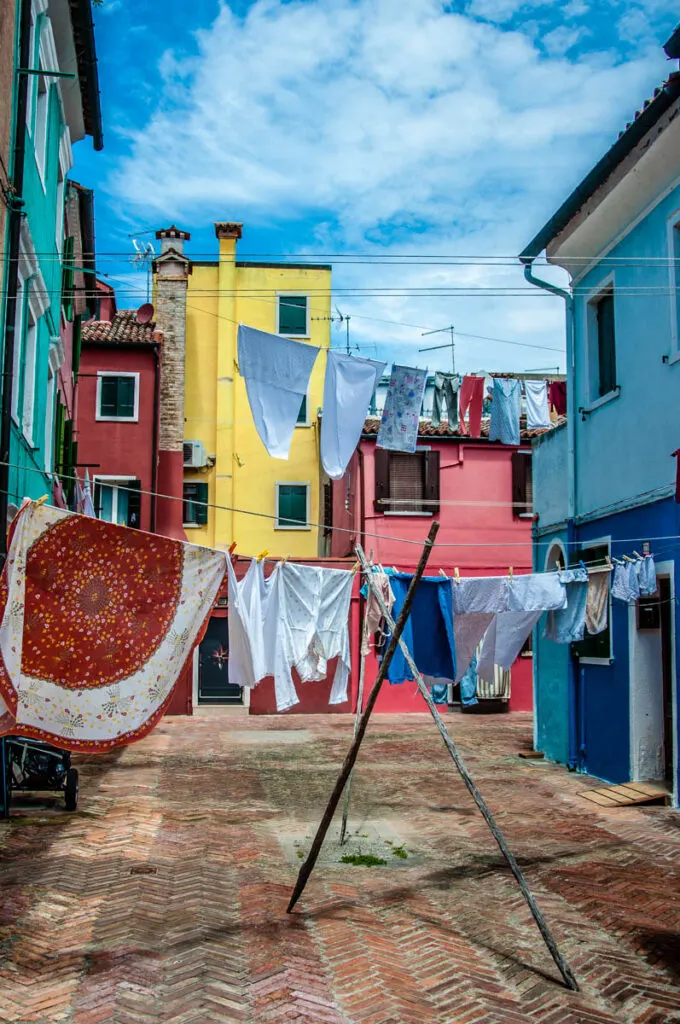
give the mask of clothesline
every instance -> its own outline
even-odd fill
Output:
[[[453,542],[435,542],[434,548],[527,548],[528,543],[523,541]],[[196,501],[192,498],[192,503],[207,508],[277,521],[277,515],[207,502]],[[638,545],[653,541],[680,541],[680,535],[650,535],[613,539],[612,544]],[[169,495],[154,491],[117,484],[118,489],[165,500],[184,502],[184,498],[174,495]],[[422,546],[421,542],[411,538],[399,537],[368,531],[362,531],[366,537],[391,542]],[[357,536],[359,530],[346,527],[332,526],[316,522],[309,522],[305,525],[334,532]],[[0,460],[0,464],[25,472],[39,474],[44,480],[46,472],[36,467],[22,466]],[[582,548],[587,545],[596,546],[589,540],[568,541],[557,538],[564,547]],[[538,539],[536,543],[549,549],[555,542],[555,538]],[[76,475],[56,474],[61,480],[80,481]],[[481,506],[487,505],[482,501]]]

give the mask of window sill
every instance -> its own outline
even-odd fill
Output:
[[[432,512],[422,511],[386,511],[382,513],[386,516],[397,517],[425,517],[430,518],[434,515]]]
[[[578,411],[583,414],[589,414],[619,397],[621,393],[621,387],[617,386],[615,389],[600,397]]]
[[[580,665],[597,666],[604,666],[608,667],[613,665],[615,661],[613,657],[606,658],[586,657],[580,658],[576,657]]]
[[[279,331],[280,336],[292,340],[299,340],[306,341],[311,340],[311,334],[307,333],[303,334],[296,334],[284,333]]]
[[[309,428],[312,424],[310,423],[296,423],[296,428]]]
[[[531,520],[535,517],[533,512],[525,512],[523,513],[517,513],[516,518],[524,520]]]
[[[666,365],[674,365],[680,361],[680,350],[678,350],[669,355],[666,361]]]
[[[274,529],[278,531],[311,531],[312,527],[308,525],[292,526],[283,526],[275,523]]]
[[[183,523],[182,525],[184,529],[202,529],[208,524],[188,523]]]
[[[140,418],[136,417],[103,416],[98,414],[96,416],[96,422],[107,422],[130,423],[138,423]]]

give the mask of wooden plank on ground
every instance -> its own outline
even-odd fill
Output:
[[[655,782],[635,782],[599,788],[585,791],[580,794],[583,798],[603,807],[629,806],[666,801],[669,792],[663,783]]]

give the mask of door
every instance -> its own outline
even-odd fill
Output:
[[[659,576],[658,581],[660,608],[662,671],[663,733],[664,761],[664,779],[672,791],[673,784],[673,712],[672,689],[672,669],[673,649],[671,599],[671,589],[670,578]]]
[[[242,688],[229,683],[228,638],[228,619],[224,617],[211,617],[205,636],[199,647],[198,704],[243,704]]]

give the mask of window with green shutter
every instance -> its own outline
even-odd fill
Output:
[[[208,484],[203,482],[188,482],[183,484],[183,524],[201,526],[208,523]]]
[[[277,515],[276,526],[280,529],[305,529],[309,528],[308,519],[308,506],[309,484],[277,484]]]
[[[115,419],[136,420],[136,396],[138,380],[138,374],[116,375],[100,374],[98,382],[98,400],[97,419]]]
[[[300,408],[297,419],[297,425],[307,425],[308,422],[307,417],[307,396],[305,395],[302,400]]]
[[[304,295],[278,295],[278,334],[308,337],[308,297]]]

